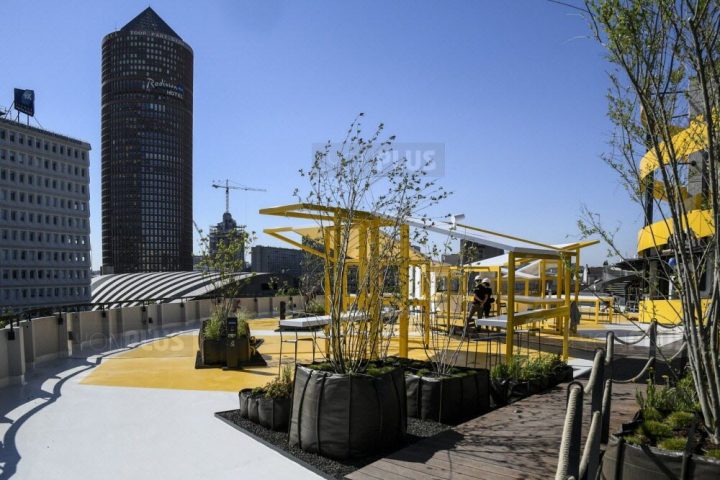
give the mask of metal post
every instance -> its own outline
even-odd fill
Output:
[[[506,351],[506,362],[510,362],[513,356],[514,336],[514,313],[515,307],[514,303],[515,291],[515,253],[511,251],[508,254],[508,267],[507,282],[508,286],[507,291],[507,318]]]
[[[571,273],[569,268],[563,269],[564,277],[564,282],[565,286],[564,291],[566,312],[565,320],[563,326],[563,360],[567,361],[569,357],[569,341],[570,319],[570,306],[571,302],[570,289],[570,275]],[[566,257],[562,257],[561,260],[564,261]]]
[[[400,297],[402,302],[399,317],[399,356],[407,359],[408,355],[409,316],[409,263],[410,248],[409,227],[406,223],[400,226],[400,254],[401,258],[400,273]]]
[[[657,345],[657,321],[658,320],[654,319],[650,324],[648,333],[649,341],[649,347],[648,356],[653,362],[653,366],[655,365]],[[657,383],[657,372],[656,367],[652,369],[653,382]]]

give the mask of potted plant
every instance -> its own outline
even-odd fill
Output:
[[[408,416],[445,423],[455,423],[485,413],[490,408],[489,373],[486,369],[473,369],[457,367],[451,368],[447,373],[438,374],[427,365],[422,369],[406,372]]]
[[[541,392],[558,384],[572,379],[572,369],[556,355],[542,354],[535,357],[525,358],[514,356],[510,362],[496,365],[491,371],[491,392],[496,405],[503,405],[530,395]]]
[[[203,365],[221,365],[225,364],[226,352],[226,340],[225,321],[221,316],[221,312],[215,309],[211,314],[210,318],[204,321],[200,331],[199,338],[201,357]]]
[[[272,430],[283,431],[287,431],[292,403],[293,381],[293,371],[291,365],[286,365],[279,376],[267,384],[263,389],[263,393],[258,399],[258,416],[259,424]]]
[[[317,150],[310,170],[301,172],[310,182],[308,194],[296,194],[302,207],[302,217],[317,221],[317,228],[302,241],[307,245],[318,245],[311,251],[323,260],[325,313],[330,319],[327,328],[327,351],[325,361],[319,365],[300,365],[296,366],[289,434],[289,443],[303,450],[334,458],[363,457],[382,449],[398,446],[404,439],[406,430],[406,394],[404,373],[399,365],[385,363],[382,359],[386,354],[391,332],[384,328],[383,308],[395,308],[403,322],[408,318],[407,289],[399,288],[403,282],[407,286],[410,255],[408,217],[443,198],[446,194],[426,178],[426,170],[412,170],[405,161],[386,162],[392,152],[393,137],[382,139],[382,123],[368,139],[362,133],[360,114],[350,127],[344,140],[339,145],[329,142]],[[347,284],[352,271],[353,287]],[[354,295],[346,295],[351,287]]]
[[[669,475],[673,478],[713,479],[720,478],[720,448],[712,443],[702,421],[700,408],[691,375],[686,375],[673,385],[669,383],[660,388],[650,379],[645,394],[638,392],[637,399],[640,408],[633,422],[623,425],[622,431],[612,435],[602,460],[602,479],[636,479],[652,477],[665,478]]]
[[[379,363],[369,363],[363,373],[344,374],[336,372],[334,367],[328,363],[296,366],[290,426],[290,444],[311,452],[333,458],[347,458],[364,457],[375,451],[394,447],[403,441],[407,426],[406,404],[404,376],[402,367]]]
[[[644,2],[636,0],[586,0],[584,12],[591,33],[607,52],[611,84],[607,97],[609,117],[615,126],[610,143],[612,152],[603,158],[612,168],[646,221],[638,242],[638,256],[645,261],[634,271],[647,287],[649,295],[638,304],[641,318],[660,320],[658,324],[678,323],[685,345],[688,371],[691,375],[700,412],[698,418],[712,445],[720,449],[720,362],[718,358],[718,333],[720,318],[717,307],[720,297],[717,281],[720,276],[720,241],[718,234],[720,220],[720,122],[719,69],[717,35],[720,10],[717,2],[697,1]],[[579,226],[585,235],[601,234],[613,254],[623,258],[613,230],[605,227],[598,214],[586,209]]]

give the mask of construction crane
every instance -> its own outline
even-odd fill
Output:
[[[224,185],[216,183],[212,183],[212,187],[217,188],[225,188],[225,201],[226,207],[225,211],[229,213],[229,193],[230,189],[246,191],[267,192],[267,189],[261,189],[248,187],[240,185],[230,185],[228,180],[226,179]]]

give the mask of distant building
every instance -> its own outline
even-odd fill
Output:
[[[15,309],[85,303],[89,302],[91,269],[89,232],[89,154],[91,147],[86,142],[0,118],[0,306]]]
[[[501,255],[505,253],[502,249],[479,244],[461,239],[460,246],[460,253],[442,254],[442,261],[443,263],[456,266],[460,265],[461,262],[465,264],[487,259]]]
[[[505,253],[502,249],[464,240],[461,240],[460,245],[460,250],[463,263],[469,263],[494,257],[501,255]]]
[[[193,225],[192,220],[193,87],[193,50],[149,7],[121,29],[104,37],[102,47],[102,219],[103,271],[117,273],[172,271],[192,270]]]
[[[229,237],[233,236],[242,241],[238,254],[238,259],[242,261],[242,270],[245,270],[244,254],[245,256],[244,241],[244,227],[242,226],[238,227],[237,223],[229,212],[225,212],[223,215],[223,221],[210,228],[208,252],[212,258],[217,252],[220,242],[227,241]]]
[[[442,263],[455,266],[459,266],[460,262],[460,254],[458,253],[453,253],[451,254],[443,254],[441,258]]]
[[[268,246],[253,246],[251,255],[252,265],[252,271],[266,273],[282,274],[293,277],[300,277],[302,273],[303,251],[298,249],[283,248]]]

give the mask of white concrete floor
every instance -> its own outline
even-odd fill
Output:
[[[0,478],[37,479],[235,479],[242,478],[265,479],[318,479],[317,475],[214,417],[215,412],[237,408],[238,399],[235,393],[111,387],[84,385],[79,383],[94,365],[84,359],[67,359],[48,363],[26,374],[27,385],[0,388]]]

